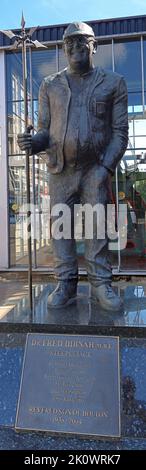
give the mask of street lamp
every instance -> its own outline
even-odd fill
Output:
[[[28,127],[28,108],[27,85],[27,64],[26,55],[27,47],[33,45],[37,48],[47,48],[37,40],[32,41],[31,37],[38,27],[33,27],[26,33],[25,26],[25,20],[22,12],[21,25],[21,34],[15,34],[10,30],[0,30],[0,31],[11,39],[15,40],[13,45],[17,47],[22,46],[22,55],[23,77],[24,104],[24,114],[25,132],[31,132],[34,126],[30,125]],[[29,300],[29,305],[31,312],[33,308],[32,289],[32,251],[31,228],[31,213],[30,206],[31,202],[30,193],[30,179],[29,156],[29,150],[25,150],[26,160],[26,180],[27,202],[27,231],[28,253],[28,278]]]

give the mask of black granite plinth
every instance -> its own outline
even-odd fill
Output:
[[[102,310],[97,303],[91,302],[88,283],[79,283],[77,302],[67,309],[53,310],[47,310],[47,297],[55,285],[39,284],[34,290],[34,308],[32,314],[29,310],[27,296],[17,302],[15,308],[1,318],[0,323],[0,438],[0,449],[76,449],[137,449],[146,449],[146,294],[145,285],[138,283],[122,283],[118,282],[115,287],[124,300],[124,311],[119,313],[109,313]],[[51,437],[48,433],[36,432],[18,433],[14,430],[24,351],[27,333],[32,331],[45,333],[103,335],[120,337],[120,373],[121,395],[121,438],[97,439],[66,438],[65,436]]]
[[[40,451],[43,450],[56,451],[54,450],[61,451],[67,450],[78,451],[78,449],[80,453],[85,450],[90,452],[94,450],[97,452],[101,451],[114,451],[127,450],[136,450],[141,451],[146,450],[146,439],[139,439],[123,438],[116,440],[94,440],[73,438],[58,437],[48,437],[47,433],[26,432],[16,433],[14,429],[8,428],[0,428],[0,450],[24,450],[28,451],[30,450],[34,451],[36,450]]]
[[[141,438],[143,443],[146,438],[146,339],[125,339],[120,339],[121,382],[121,441],[118,438],[118,442],[127,442],[124,440],[129,438],[129,446],[134,444],[134,439]],[[26,337],[24,334],[0,334],[0,363],[1,367],[0,382],[0,435],[3,435],[5,426],[13,429],[15,425],[16,413],[22,368],[23,357]],[[27,433],[22,436],[15,438],[14,449],[17,441],[19,442],[18,447],[27,448],[27,443],[31,443],[29,448],[38,448],[38,437],[35,445],[35,434]],[[48,448],[52,449],[55,442],[55,449],[60,448],[60,441],[63,449],[69,448],[69,439],[65,440],[61,436],[57,438],[46,437],[44,442],[48,442]],[[8,442],[3,443],[1,438],[1,448],[8,449]],[[109,446],[111,441],[106,440],[102,440],[103,449],[105,444]],[[72,438],[72,442],[76,447],[77,438]],[[94,439],[90,441],[90,449]],[[40,439],[43,440],[42,434],[40,432]],[[117,440],[113,440],[116,445],[123,445],[117,444]],[[11,442],[11,448],[13,448],[13,443]],[[63,446],[68,445],[68,447]]]

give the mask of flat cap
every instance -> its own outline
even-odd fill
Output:
[[[78,35],[82,35],[89,36],[94,38],[95,37],[93,29],[87,24],[83,22],[74,22],[70,24],[69,25],[66,29],[63,36],[63,40],[64,40],[69,37],[72,36]]]

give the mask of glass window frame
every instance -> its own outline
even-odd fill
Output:
[[[121,41],[121,38],[114,37],[112,40],[110,37],[109,42],[109,46],[111,43],[112,53],[112,67],[113,71],[117,71],[115,69],[115,63],[114,48],[114,44]],[[57,44],[56,42],[56,72],[58,71],[59,67],[59,61],[58,56],[60,48],[60,44]],[[130,38],[124,37],[126,38],[122,39],[123,42],[127,42],[127,40],[131,42],[137,38]],[[103,45],[108,43],[104,40],[100,40],[100,45]],[[133,117],[131,116],[136,114],[135,112],[131,112],[129,118]],[[30,78],[33,75],[32,70],[30,72]],[[37,101],[33,95],[34,102],[36,103]],[[31,55],[35,51],[30,51]],[[21,90],[21,99],[22,97],[23,93]],[[120,269],[120,263],[118,266],[118,269]],[[117,189],[118,187],[118,180],[117,182]],[[142,74],[144,74],[144,71],[142,71]],[[142,114],[140,111],[140,115]],[[116,173],[116,177],[117,179],[117,175]],[[139,39],[138,39],[139,41],[141,40]],[[39,158],[37,157],[36,157],[37,159]],[[141,66],[142,68],[142,63]],[[143,76],[142,79],[144,78]],[[19,100],[21,101],[23,100]],[[31,84],[32,86],[32,83]]]

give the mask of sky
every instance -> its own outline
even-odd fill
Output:
[[[26,23],[26,27],[35,26],[45,26],[53,24],[68,23],[76,20],[85,21],[128,16],[141,15],[146,15],[146,0],[71,0],[3,0],[1,5],[0,22],[0,29],[10,29],[19,28],[21,23],[21,16],[23,11]]]

